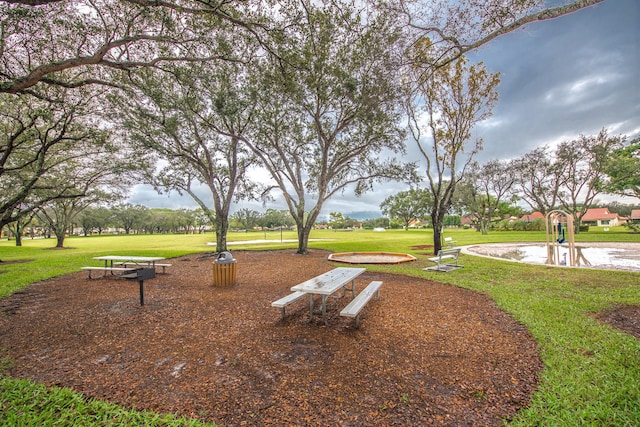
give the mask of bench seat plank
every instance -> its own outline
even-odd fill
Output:
[[[162,267],[162,273],[165,274],[166,272],[166,268],[172,266],[172,264],[162,263],[156,263],[152,264],[144,262],[139,263],[133,262],[117,262],[113,264],[116,265],[121,265],[125,267],[129,265],[140,266],[149,266],[149,267],[153,266],[157,268],[158,267]]]
[[[271,303],[272,307],[277,307],[282,309],[282,317],[285,318],[285,308],[299,299],[305,296],[307,294],[304,292],[298,291],[290,294]]]
[[[102,271],[104,272],[103,277],[105,276],[107,272],[130,272],[136,269],[134,268],[112,267],[101,267],[85,266],[87,267],[83,267],[80,269],[88,271],[88,277],[91,278],[91,271]]]
[[[372,281],[369,285],[352,300],[340,313],[341,316],[356,318],[356,329],[359,325],[359,313],[375,294],[377,299],[379,299],[380,293],[380,288],[383,282],[381,281]]]
[[[451,255],[441,255],[443,256],[429,258],[429,260],[433,262],[437,262],[438,260],[449,259],[457,259],[457,256]]]

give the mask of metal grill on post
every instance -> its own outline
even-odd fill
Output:
[[[140,305],[143,306],[144,304],[144,280],[155,278],[156,276],[155,268],[140,268],[131,273],[125,274],[121,276],[126,279],[133,280],[138,280],[139,284],[140,301]]]

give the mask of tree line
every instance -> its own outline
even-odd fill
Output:
[[[258,0],[217,2],[113,0],[101,2],[53,0],[18,0],[0,3],[3,20],[0,36],[0,227],[52,211],[76,212],[121,198],[132,183],[149,182],[160,192],[173,191],[190,195],[213,225],[218,248],[225,250],[232,202],[245,199],[268,200],[281,194],[298,233],[298,253],[307,253],[309,234],[327,200],[347,190],[359,195],[372,189],[376,182],[391,180],[416,184],[424,180],[433,197],[430,215],[435,228],[434,247],[440,249],[439,227],[450,208],[455,188],[472,165],[473,155],[481,149],[481,139],[472,140],[472,126],[489,116],[497,100],[498,74],[489,73],[482,64],[470,64],[464,54],[500,36],[532,22],[564,16],[603,0],[574,1],[558,7],[545,8],[542,1],[464,2],[456,7],[446,0],[419,3],[400,0],[385,2],[283,0],[274,8]],[[421,173],[415,163],[402,159],[407,142],[417,144],[428,167]],[[251,178],[255,168],[268,172],[268,180]],[[209,191],[205,198],[193,189],[203,183]]]
[[[611,211],[626,216],[630,215],[633,205],[616,203],[605,205],[597,198],[602,195],[627,196],[640,199],[640,137],[627,142],[621,135],[610,136],[604,128],[597,135],[589,136],[581,135],[578,139],[562,142],[555,148],[545,146],[536,148],[520,157],[509,160],[492,160],[483,164],[470,161],[468,169],[457,185],[451,199],[450,212],[473,217],[477,229],[485,235],[492,224],[506,216],[520,216],[524,213],[523,204],[528,212],[539,212],[544,215],[551,210],[560,209],[573,216],[576,234],[580,232],[581,217],[592,207],[609,206]],[[412,221],[425,216],[433,209],[433,196],[430,191],[422,189],[412,189],[388,197],[381,205],[382,211],[407,225]]]
[[[88,206],[70,218],[59,212],[54,212],[47,207],[47,215],[39,213],[32,216],[27,216],[4,227],[1,235],[15,239],[17,246],[21,246],[23,237],[32,238],[36,237],[57,238],[57,247],[63,247],[65,237],[75,234],[85,236],[108,234],[156,234],[179,233],[185,234],[202,233],[212,230],[213,224],[200,208],[188,209],[148,208],[144,206],[122,203],[112,207]],[[292,229],[295,224],[287,210],[266,209],[262,212],[246,208],[242,208],[233,213],[230,218],[231,229],[240,231],[284,229]]]

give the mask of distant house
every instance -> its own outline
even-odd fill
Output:
[[[633,209],[629,218],[629,222],[632,223],[636,224],[640,224],[640,209]]]
[[[416,228],[421,226],[422,222],[422,220],[420,219],[414,219],[409,221],[408,227],[412,228]]]
[[[581,224],[585,225],[604,226],[617,226],[622,223],[621,218],[618,214],[609,212],[608,208],[592,208],[588,209],[581,219]]]
[[[523,215],[520,219],[520,221],[531,222],[533,222],[537,220],[544,220],[545,216],[540,212],[537,211],[530,214]]]
[[[472,226],[476,224],[477,222],[477,217],[474,215],[467,215],[469,216],[464,216],[460,218],[461,225],[466,226]]]

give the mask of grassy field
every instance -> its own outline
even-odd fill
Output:
[[[519,264],[463,255],[460,262],[466,267],[450,274],[423,271],[413,263],[368,267],[368,269],[427,278],[486,293],[502,308],[527,327],[537,342],[545,368],[541,373],[539,388],[533,396],[530,407],[522,410],[510,424],[516,426],[640,426],[640,340],[602,324],[593,317],[595,313],[620,304],[640,304],[640,273],[559,268]],[[54,240],[26,240],[23,247],[16,248],[11,241],[0,241],[0,261],[31,260],[25,263],[13,263],[0,267],[0,297],[4,297],[33,282],[79,270],[83,265],[98,265],[91,257],[106,254],[151,255],[173,257],[185,254],[213,251],[206,243],[215,240],[213,235],[158,235],[154,236],[127,236],[73,237],[66,240],[67,249],[53,250]],[[173,416],[135,411],[98,401],[88,400],[69,390],[57,388],[50,389],[38,384],[0,376],[0,425],[37,426],[45,425],[128,426],[199,426],[205,424]],[[348,232],[336,231],[313,231],[310,247],[338,252],[367,251],[409,252],[421,259],[429,257],[425,250],[415,250],[414,246],[431,244],[432,234],[430,230],[388,231],[381,233],[357,230]],[[515,241],[545,241],[544,232],[496,232],[483,236],[472,230],[447,230],[444,235],[453,237],[457,245]],[[295,232],[231,233],[228,241],[267,239],[270,243],[233,245],[229,248],[259,250],[297,247],[294,243],[281,243],[279,239],[295,239]],[[640,235],[627,234],[624,229],[612,228],[608,231],[597,227],[576,236],[577,241],[640,241]],[[12,362],[0,351],[0,371]]]

